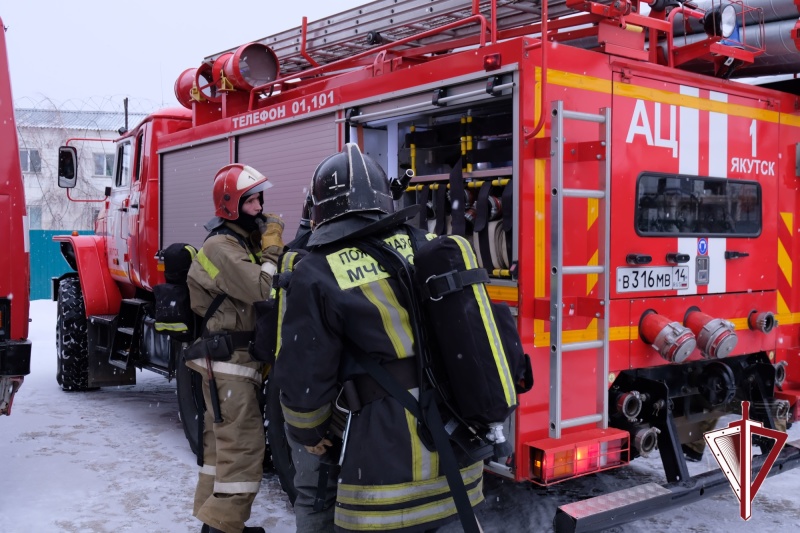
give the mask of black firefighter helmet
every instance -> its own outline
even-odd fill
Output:
[[[374,233],[402,222],[414,216],[418,208],[414,206],[395,213],[393,201],[385,171],[370,156],[362,154],[358,146],[353,143],[347,143],[341,152],[328,157],[319,164],[313,175],[311,187],[312,202],[311,217],[313,233],[307,244],[314,246],[331,243],[344,238],[353,238]]]

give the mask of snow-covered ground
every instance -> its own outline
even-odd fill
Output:
[[[177,533],[200,531],[200,524],[190,515],[197,468],[178,419],[174,384],[151,372],[137,372],[137,385],[104,389],[87,393],[62,393],[55,380],[55,302],[41,300],[32,302],[30,337],[33,343],[33,369],[17,395],[11,417],[0,417],[0,533],[59,532],[103,533],[120,532]],[[549,532],[552,518],[558,505],[645,482],[663,483],[659,458],[635,461],[628,467],[575,480],[546,489],[511,483],[487,475],[485,492],[487,503],[478,515],[485,532]],[[753,517],[746,523],[739,518],[738,503],[730,492],[650,519],[615,528],[614,532],[782,532],[800,529],[800,470],[767,479],[753,504]],[[275,477],[265,477],[249,523],[277,533],[294,531],[294,514]],[[689,465],[693,475],[717,466],[707,453],[704,462]],[[800,423],[790,429],[790,440],[800,439]],[[461,530],[455,523],[440,533],[452,533]]]

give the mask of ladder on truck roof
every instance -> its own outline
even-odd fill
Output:
[[[610,108],[603,108],[599,114],[594,114],[565,110],[561,100],[552,103],[551,142],[551,180],[552,186],[551,219],[550,380],[549,438],[561,438],[562,429],[593,424],[605,430],[608,426],[608,403],[607,378],[609,371],[609,295],[610,210],[611,112]],[[565,186],[564,165],[567,139],[564,134],[564,120],[596,123],[599,127],[599,148],[597,156],[599,167],[598,189],[578,189]],[[597,199],[598,265],[564,265],[564,248],[568,241],[565,237],[564,198]],[[565,313],[563,283],[564,277],[571,275],[598,275],[596,306],[586,305],[597,319],[597,340],[564,342],[562,319]],[[595,412],[570,419],[562,419],[564,358],[572,351],[597,350],[596,364],[594,369],[596,381]],[[580,309],[576,309],[577,314],[586,314]]]
[[[364,52],[380,44],[396,41],[462,20],[472,16],[473,5],[477,3],[481,14],[491,21],[492,0],[378,0],[256,41],[270,47],[279,57],[281,74],[299,72],[313,66],[326,64]],[[497,30],[506,30],[541,22],[541,0],[496,0]],[[440,33],[412,41],[399,50],[452,41],[479,35],[480,25],[472,24],[445,30]],[[548,4],[548,19],[580,12],[566,6],[568,0],[550,0]],[[205,58],[205,61],[212,61],[231,49]],[[610,3],[610,0],[602,0],[598,3]]]

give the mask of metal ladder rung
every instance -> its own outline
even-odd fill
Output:
[[[567,119],[599,123],[605,123],[605,116],[603,115],[593,114],[581,112],[567,110],[563,110],[563,117]]]
[[[561,349],[562,353],[567,352],[580,351],[580,350],[601,348],[605,345],[602,340],[596,340],[592,341],[584,341],[568,343],[561,343]]]
[[[562,194],[564,197],[577,198],[584,198],[605,199],[605,193],[604,191],[589,189],[568,189],[564,188]]]
[[[565,420],[561,420],[561,428],[567,428],[590,424],[600,422],[603,418],[602,414],[594,414],[592,415],[588,415]]]
[[[604,274],[606,270],[604,266],[584,265],[579,266],[566,266],[562,267],[562,274],[567,275],[597,274]]]

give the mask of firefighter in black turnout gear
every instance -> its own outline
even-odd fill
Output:
[[[409,208],[396,212],[385,173],[371,157],[362,155],[357,145],[348,143],[341,152],[325,159],[315,171],[312,184],[312,234],[308,243],[312,250],[296,266],[288,292],[279,352],[273,375],[281,389],[281,402],[289,436],[323,461],[341,464],[335,510],[336,531],[428,531],[456,519],[457,511],[437,451],[431,451],[421,437],[418,420],[363,370],[358,358],[368,358],[383,367],[403,389],[416,396],[419,385],[416,344],[407,295],[396,276],[359,248],[359,244],[379,240],[387,244],[413,263],[412,239],[423,243],[427,237],[403,223],[417,212]],[[471,506],[482,502],[483,463],[462,461],[459,471]],[[345,420],[338,424],[336,414],[345,412]]]

